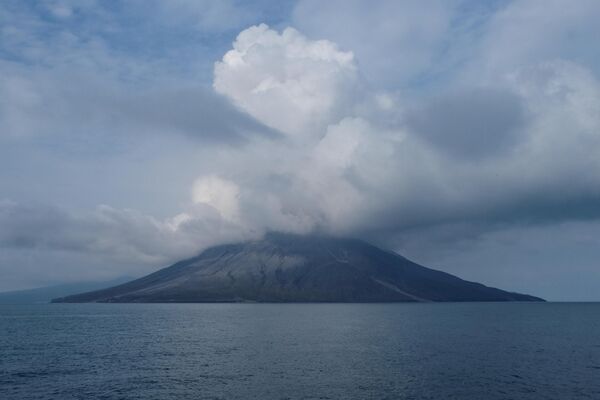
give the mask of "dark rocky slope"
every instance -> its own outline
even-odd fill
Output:
[[[537,297],[509,292],[466,281],[449,274],[423,267],[393,252],[383,250],[359,240],[326,237],[271,233],[262,240],[236,244],[216,246],[208,249],[196,257],[182,261],[142,278],[117,286],[101,290],[54,299],[53,302],[239,302],[243,301],[260,302],[411,302],[434,301],[543,301]]]

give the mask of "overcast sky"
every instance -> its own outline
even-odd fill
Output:
[[[600,1],[582,0],[304,1],[90,0],[6,1],[0,2],[0,292],[58,283],[142,275],[219,243],[256,238],[270,230],[304,233],[313,232],[359,237],[393,249],[422,264],[503,289],[529,293],[552,300],[600,300],[600,23]]]

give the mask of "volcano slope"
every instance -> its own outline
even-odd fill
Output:
[[[106,289],[54,299],[53,302],[144,302],[148,303],[167,302],[442,302],[487,301],[544,301],[537,297],[510,292],[463,280],[455,276],[421,266],[391,251],[384,250],[360,240],[322,236],[269,233],[261,240],[211,247],[195,257],[179,262],[139,279]]]

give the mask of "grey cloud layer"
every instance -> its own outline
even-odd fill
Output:
[[[509,151],[523,139],[519,135],[520,130],[526,129],[526,112],[520,98],[509,91],[478,88],[445,95],[433,99],[421,108],[409,113],[406,117],[409,128],[418,136],[428,141],[443,152],[464,159],[475,159]]]
[[[99,79],[94,75],[71,76],[65,71],[60,75],[38,74],[34,71],[10,75],[10,68],[5,67],[6,74],[0,80],[0,133],[5,136],[48,136],[52,137],[69,136],[81,137],[99,135],[124,135],[135,133],[182,134],[205,141],[236,143],[248,136],[261,135],[277,136],[276,131],[265,126],[246,114],[239,111],[227,101],[210,90],[202,87],[183,87],[158,85],[149,89],[109,79]],[[68,79],[69,85],[63,84]]]

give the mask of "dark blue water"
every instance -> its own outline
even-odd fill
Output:
[[[167,305],[115,304],[75,304],[0,306],[0,399],[385,399],[600,399],[600,304],[573,304],[474,303],[468,304],[302,304],[295,305],[253,304],[171,304]]]

